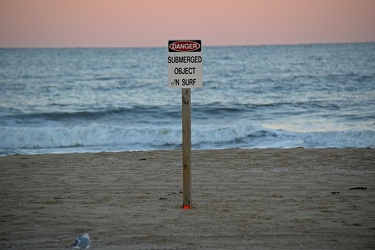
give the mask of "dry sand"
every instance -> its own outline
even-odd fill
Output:
[[[0,205],[0,249],[65,249],[72,243],[77,234],[84,231],[89,233],[92,241],[91,249],[375,249],[375,149],[308,149],[299,148],[295,149],[261,149],[243,150],[239,149],[192,151],[192,196],[193,210],[182,210],[182,151],[148,151],[144,152],[20,155],[0,157]]]

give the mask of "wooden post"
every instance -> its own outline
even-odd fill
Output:
[[[191,196],[191,88],[182,88],[182,138],[183,160],[183,209],[192,209]]]

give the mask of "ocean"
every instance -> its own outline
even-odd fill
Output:
[[[253,46],[215,47],[203,46],[203,87],[191,90],[192,122],[192,149],[255,148],[360,148],[375,147],[375,43]],[[107,152],[149,150],[169,150],[180,149],[182,144],[181,121],[181,90],[168,88],[167,46],[163,48],[67,48],[45,49],[0,49],[0,155],[85,152]]]

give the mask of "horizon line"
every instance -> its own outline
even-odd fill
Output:
[[[11,47],[13,46],[0,46],[0,49],[145,49],[160,48],[169,47],[167,46],[168,39],[165,46],[17,46]],[[251,47],[274,46],[293,46],[316,45],[324,45],[347,44],[360,44],[375,43],[375,39],[374,41],[369,41],[347,42],[326,42],[292,43],[276,43],[254,44],[249,44],[227,45],[205,45],[202,41],[202,47]],[[192,39],[183,39],[186,40],[194,40]],[[179,39],[174,39],[177,40]]]

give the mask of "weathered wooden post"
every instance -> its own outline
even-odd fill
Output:
[[[192,208],[191,199],[191,90],[188,88],[182,90],[182,136],[183,158],[183,208],[188,209]]]

